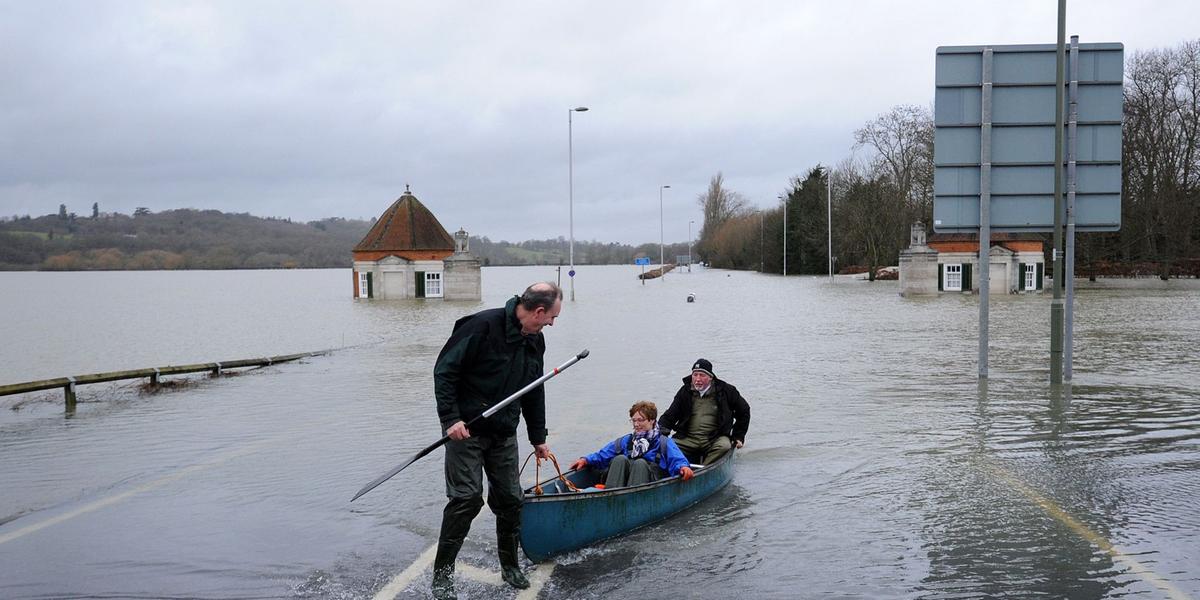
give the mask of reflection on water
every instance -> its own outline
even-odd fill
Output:
[[[562,557],[542,597],[682,596],[931,598],[1018,597],[1198,596],[1200,460],[1200,403],[1193,340],[1200,338],[1200,292],[1101,290],[1077,293],[1075,385],[1052,391],[1048,385],[1048,296],[1012,296],[992,300],[991,380],[981,386],[975,379],[977,305],[970,295],[905,301],[894,284],[701,270],[640,284],[634,267],[579,267],[576,294],[548,335],[547,362],[557,364],[586,347],[592,356],[547,384],[549,443],[560,459],[580,456],[627,429],[626,409],[634,399],[667,404],[693,360],[702,355],[752,403],[753,420],[730,486],[676,518]],[[166,273],[0,273],[0,314],[5,314],[0,383],[97,371],[338,348],[333,355],[217,379],[166,394],[142,395],[133,386],[82,387],[78,413],[64,420],[60,394],[24,404],[0,416],[0,597],[131,596],[360,598],[370,596],[435,542],[443,502],[439,451],[351,505],[346,501],[362,484],[438,438],[431,379],[432,362],[458,316],[498,304],[534,280],[555,277],[554,268],[485,268],[483,303],[352,301],[346,271]],[[465,563],[496,570],[493,522],[485,510],[464,546]],[[512,598],[510,591],[466,580],[459,588],[472,598]],[[428,598],[427,572],[399,597]],[[29,302],[30,289],[44,290],[46,301]]]

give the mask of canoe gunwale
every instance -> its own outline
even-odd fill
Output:
[[[639,485],[587,492],[573,492],[544,494],[538,495],[533,493],[534,485],[524,490],[524,502],[531,503],[577,500],[582,497],[592,497],[615,496],[641,493],[659,487],[664,487],[683,482],[681,476],[678,475]],[[706,465],[696,471],[692,481],[695,481],[702,477],[710,476],[719,471],[719,468],[732,458],[735,451],[731,450],[724,455],[716,462],[710,465]],[[557,481],[557,476],[539,484],[543,486]],[[577,471],[573,470],[563,474],[565,477]]]
[[[558,492],[534,496],[531,488],[527,489],[522,508],[521,548],[531,561],[539,562],[555,555],[576,550],[641,528],[669,518],[714,495],[732,480],[732,458],[735,452],[731,451],[713,464],[697,470],[695,476],[686,483],[676,476],[637,486],[585,492]],[[575,473],[571,479],[577,483],[581,475],[589,476],[593,482],[598,473]]]

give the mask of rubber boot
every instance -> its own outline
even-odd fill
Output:
[[[457,600],[453,579],[454,567],[458,549],[448,544],[439,543],[433,569],[432,594],[436,600]]]
[[[518,589],[525,589],[530,587],[530,583],[521,569],[519,564],[518,551],[520,532],[520,517],[519,508],[515,511],[496,514],[498,553],[503,580],[511,586]]]
[[[456,600],[457,596],[454,588],[453,577],[457,555],[469,531],[471,523],[483,505],[483,499],[478,497],[463,499],[450,499],[444,510],[438,546],[433,567],[432,593],[436,600]]]

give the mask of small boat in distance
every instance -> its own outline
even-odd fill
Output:
[[[535,486],[525,490],[522,511],[521,544],[527,557],[532,561],[539,562],[554,555],[578,549],[602,540],[617,536],[668,517],[708,497],[726,485],[732,479],[734,450],[732,450],[711,465],[695,468],[695,477],[685,482],[678,475],[641,485],[610,489],[597,489],[602,473],[595,470],[569,471],[563,475],[581,491],[573,492],[556,478],[543,483],[543,494],[535,494]]]

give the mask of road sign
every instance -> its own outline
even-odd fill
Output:
[[[990,164],[990,228],[1000,231],[1050,232],[1054,223],[1054,168],[1056,44],[1031,45],[953,46],[937,48],[935,69],[934,230],[938,232],[975,232],[979,230],[982,164]],[[1120,229],[1123,55],[1123,44],[1116,43],[1079,44],[1079,73],[1067,72],[1067,81],[1078,79],[1076,226],[1078,231],[1114,231]],[[983,138],[990,137],[990,161],[981,161]],[[991,64],[984,66],[985,49],[991,49]]]
[[[649,257],[640,257],[635,259],[635,265],[641,265],[645,266],[651,264]]]

